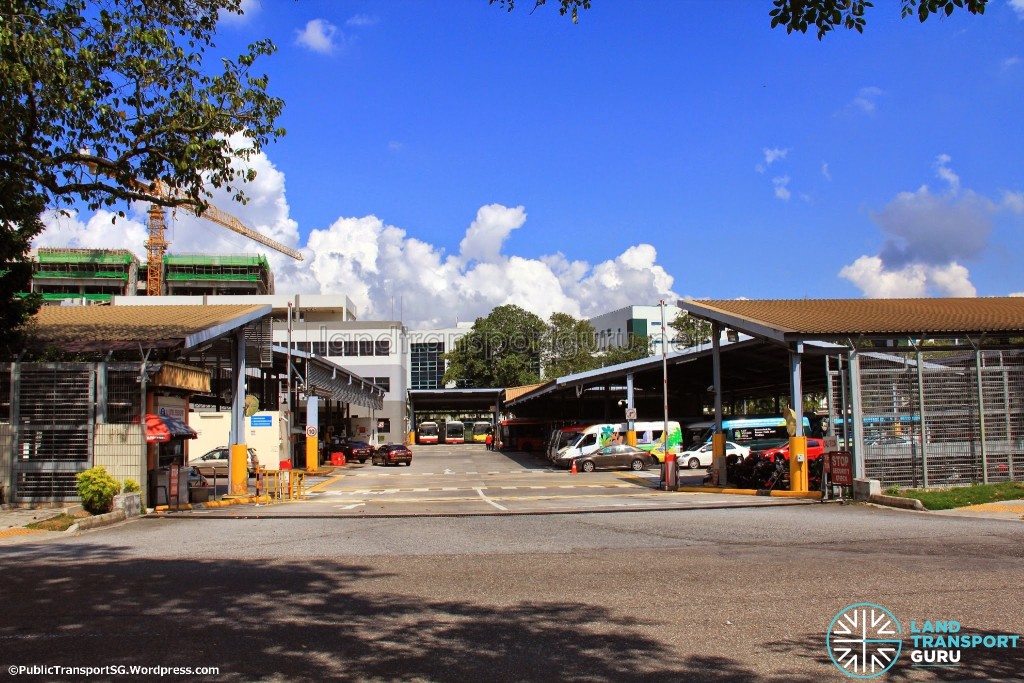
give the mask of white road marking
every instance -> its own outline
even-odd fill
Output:
[[[339,509],[346,510],[350,510],[358,507],[365,506],[365,503],[354,503],[356,504],[345,505],[333,506]]]
[[[476,490],[479,496],[486,502],[500,510],[504,511],[508,511],[508,509],[501,505],[491,500],[483,493],[482,489],[478,488]]]

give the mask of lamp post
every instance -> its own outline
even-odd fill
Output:
[[[663,378],[663,416],[664,420],[662,437],[664,445],[664,457],[662,477],[665,489],[672,491],[676,490],[678,486],[676,455],[670,452],[669,441],[669,419],[667,361],[666,314],[666,300],[659,300],[661,311],[661,343]]]

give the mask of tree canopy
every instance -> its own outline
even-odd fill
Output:
[[[285,131],[274,125],[284,102],[267,94],[268,77],[252,72],[258,58],[276,51],[269,41],[254,42],[247,53],[232,59],[219,59],[221,73],[212,76],[204,58],[213,47],[217,22],[222,12],[241,13],[241,0],[146,0],[131,3],[115,0],[0,0],[0,113],[0,172],[42,195],[49,208],[84,201],[92,210],[124,200],[146,200],[169,206],[188,203],[205,209],[209,186],[226,187],[241,201],[245,195],[231,183],[254,176],[252,169],[240,169],[232,162],[247,159]],[[160,181],[175,191],[169,196],[156,198],[141,181]],[[244,146],[230,139],[238,134],[245,142]]]
[[[676,332],[676,337],[672,340],[686,347],[694,346],[711,341],[712,333],[712,326],[709,322],[692,317],[685,311],[680,311],[669,324]]]
[[[845,28],[862,32],[866,23],[865,11],[874,6],[870,0],[772,0],[773,9],[769,13],[771,28],[784,27],[788,33],[796,32],[805,33],[814,26],[819,40],[836,28]],[[973,14],[983,14],[988,0],[900,0],[901,17],[916,16],[922,23],[933,15],[948,16],[959,9]],[[570,14],[574,23],[579,20],[579,11],[591,8],[592,0],[555,0],[561,15]],[[489,4],[497,4],[511,12],[517,0],[489,0]],[[534,0],[534,9],[545,5],[548,0]]]
[[[276,51],[270,41],[257,41],[235,59],[218,59],[220,73],[212,73],[205,57],[213,48],[217,22],[223,12],[241,13],[241,0],[0,0],[0,187],[0,322],[6,331],[19,328],[39,306],[36,297],[18,298],[18,292],[28,292],[32,273],[27,257],[32,239],[42,231],[41,212],[82,204],[93,210],[122,201],[141,200],[167,206],[188,204],[200,213],[206,208],[210,187],[226,187],[239,202],[246,199],[237,182],[254,178],[256,172],[240,164],[285,132],[275,125],[284,102],[267,94],[268,77],[253,71],[258,58]],[[16,337],[8,335],[0,345],[13,349]]]
[[[598,350],[594,328],[589,322],[564,313],[553,313],[547,322],[515,305],[504,305],[496,308],[486,317],[477,319],[471,331],[457,342],[454,349],[446,354],[447,368],[443,379],[444,383],[469,388],[522,386],[539,382],[544,378],[553,378],[592,370],[597,368],[650,357],[653,344],[649,337],[630,334],[625,344]]]
[[[477,318],[470,333],[457,341],[454,348],[444,355],[448,365],[443,379],[444,383],[454,382],[457,386],[470,388],[489,387],[511,387],[535,383],[540,380],[541,346],[547,328],[542,318],[515,305],[504,305],[494,308],[487,317]]]
[[[599,366],[594,356],[595,344],[595,330],[587,320],[579,320],[568,314],[555,312],[550,316],[543,342],[543,375],[548,378],[564,376],[594,369]]]

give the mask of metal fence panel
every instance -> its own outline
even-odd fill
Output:
[[[864,432],[865,476],[882,481],[883,486],[913,487],[1024,480],[1024,351],[972,351],[960,354],[948,352],[926,353],[893,351],[860,354],[861,403]],[[840,440],[846,438],[841,408],[843,401],[839,368],[832,367],[831,421]]]

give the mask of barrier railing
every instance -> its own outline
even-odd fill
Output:
[[[257,471],[256,498],[258,503],[269,505],[276,502],[305,499],[306,492],[304,472],[292,470],[267,470],[263,465]]]

